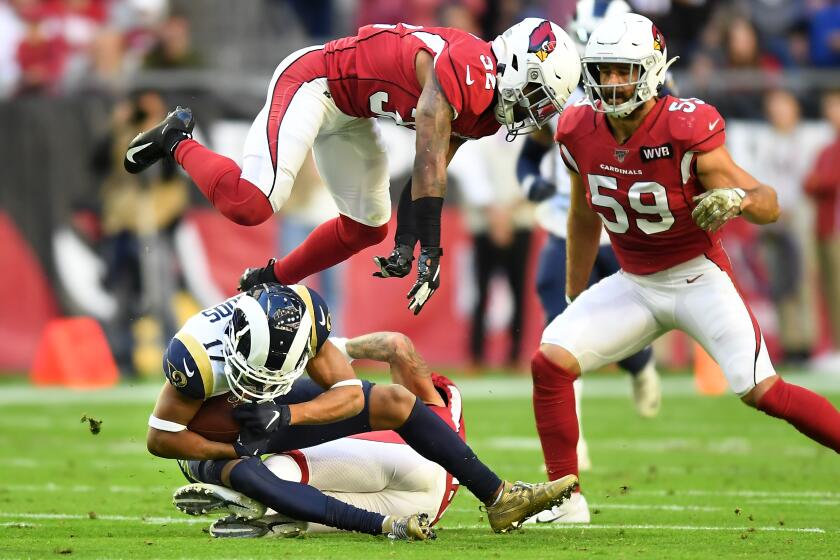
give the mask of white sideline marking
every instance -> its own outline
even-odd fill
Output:
[[[628,525],[621,524],[611,525],[579,524],[547,524],[543,525],[529,525],[526,529],[549,530],[661,530],[686,531],[725,531],[758,532],[762,531],[775,532],[810,533],[825,534],[826,530],[814,527],[802,528],[769,526],[743,527],[672,525],[660,525],[650,524]],[[123,516],[119,515],[98,515],[94,520],[85,514],[61,514],[0,512],[0,517],[5,518],[39,519],[44,520],[76,520],[136,522],[165,524],[169,523],[206,524],[210,518],[199,519],[191,518]],[[449,526],[454,529],[487,529],[487,524],[459,525]]]
[[[99,492],[106,491],[110,493],[141,493],[164,492],[170,491],[172,487],[166,486],[127,486],[113,485],[105,487],[96,487],[85,485],[62,486],[52,483],[40,484],[42,485],[24,484],[12,484],[0,485],[0,490],[19,492],[67,492],[80,493]]]
[[[202,524],[209,523],[216,518],[213,517],[202,518],[174,517],[144,516],[132,516],[97,514],[95,518],[91,518],[88,514],[61,514],[39,513],[24,513],[0,512],[0,518],[18,518],[27,519],[60,520],[120,521],[164,524],[171,523]]]
[[[815,527],[801,528],[770,526],[747,527],[743,526],[707,526],[643,524],[633,525],[622,524],[610,525],[582,524],[535,524],[525,526],[525,530],[535,529],[540,530],[661,530],[684,531],[726,531],[759,532],[763,531],[776,532],[810,533],[823,534],[828,532],[824,529]],[[454,529],[487,529],[487,524],[476,524],[472,525],[458,525],[450,527]]]
[[[699,489],[679,490],[639,490],[631,489],[632,493],[638,495],[671,496],[723,496],[746,497],[759,497],[774,498],[778,497],[801,498],[840,498],[840,493],[828,491],[766,491],[744,490],[703,490]]]
[[[715,512],[732,509],[727,507],[690,505],[666,504],[629,504],[607,503],[589,503],[590,510],[605,510],[612,509],[635,510],[651,510],[674,511],[686,511]],[[454,508],[450,507],[447,511],[455,511],[465,513],[474,513],[476,509],[468,508]]]

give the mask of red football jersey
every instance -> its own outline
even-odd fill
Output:
[[[584,100],[563,112],[555,137],[566,165],[582,176],[589,206],[600,215],[622,269],[633,274],[651,274],[671,267],[703,254],[719,264],[727,261],[718,234],[705,232],[694,223],[690,214],[696,205],[690,200],[705,191],[695,176],[696,154],[711,151],[725,143],[724,120],[715,108],[697,99],[680,99],[668,96],[659,100],[640,126],[624,144],[619,145],[611,134],[604,114],[595,112],[590,104]]]
[[[496,61],[489,43],[461,30],[449,28],[411,26],[406,24],[392,25],[371,25],[360,28],[357,35],[340,39],[327,43],[324,48],[330,92],[338,108],[347,115],[362,117],[389,117],[401,126],[413,127],[421,87],[416,78],[415,61],[417,52],[422,49],[434,57],[435,73],[442,90],[455,112],[452,128],[453,134],[467,138],[478,138],[494,134],[500,126],[494,115]]]

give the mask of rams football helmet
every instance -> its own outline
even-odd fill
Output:
[[[223,353],[225,361],[225,375],[231,390],[236,396],[245,401],[271,399],[289,392],[295,380],[303,373],[311,354],[310,340],[313,327],[311,316],[303,300],[293,289],[280,284],[271,283],[254,286],[238,298],[223,340]]]

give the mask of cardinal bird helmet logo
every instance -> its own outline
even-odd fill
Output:
[[[536,54],[540,61],[545,61],[548,56],[556,47],[556,38],[549,21],[542,21],[531,33],[529,37],[529,45],[528,52]]]

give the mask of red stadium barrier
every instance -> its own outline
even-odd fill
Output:
[[[47,322],[58,315],[58,307],[50,285],[37,258],[10,218],[4,213],[0,211],[0,270],[5,271],[0,276],[0,373],[11,371],[25,371],[29,369],[40,337]]]

